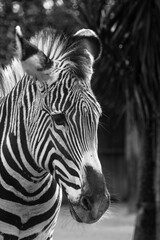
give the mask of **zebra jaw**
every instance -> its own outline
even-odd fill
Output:
[[[82,223],[82,221],[76,212],[74,208],[70,202],[69,204],[70,210],[71,216],[72,214],[73,220],[74,218],[77,222]]]

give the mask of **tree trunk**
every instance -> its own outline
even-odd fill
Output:
[[[138,127],[134,119],[133,108],[133,104],[128,100],[127,99],[126,119],[126,130],[125,149],[125,157],[127,162],[128,172],[129,192],[128,194],[129,198],[129,211],[134,213],[137,209],[138,187],[139,163],[141,158],[142,152],[142,137],[138,130]]]
[[[155,121],[151,118],[150,120],[149,118],[147,125],[146,124],[144,143],[144,158],[141,159],[140,174],[140,179],[138,203],[138,212],[136,221],[136,225],[134,237],[134,240],[156,240],[156,218],[155,197],[154,181],[155,161]]]
[[[156,240],[160,240],[160,118],[157,118],[156,133],[156,160],[155,177],[155,191],[156,207]]]

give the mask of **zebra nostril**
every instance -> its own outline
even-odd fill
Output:
[[[85,209],[87,211],[91,211],[92,209],[92,204],[90,200],[87,196],[82,196],[80,202],[80,203],[84,210]]]

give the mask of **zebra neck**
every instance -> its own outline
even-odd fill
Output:
[[[30,148],[31,143],[30,142],[29,136],[35,127],[37,118],[38,118],[41,106],[41,101],[39,101],[36,86],[26,77],[21,80],[3,100],[3,101],[0,105],[0,140],[1,146],[0,153],[0,157],[11,158],[11,163],[15,164],[16,168],[20,170],[25,173],[24,168],[25,170],[25,164],[29,165],[30,170],[27,174],[31,173],[31,176],[34,177],[41,178],[46,173],[42,169],[38,167],[33,158]],[[7,149],[9,145],[9,149]]]

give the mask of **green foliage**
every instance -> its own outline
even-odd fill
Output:
[[[160,4],[159,0],[127,0],[123,1],[117,1],[115,5],[112,7],[106,20],[106,28],[105,33],[107,33],[108,48],[110,52],[106,63],[106,67],[108,70],[107,77],[110,83],[110,89],[113,85],[113,89],[119,89],[120,91],[117,90],[117,94],[120,93],[127,97],[134,105],[134,109],[135,115],[141,115],[141,117],[147,119],[151,111],[155,113],[159,112],[159,106],[160,100],[159,96],[160,78],[160,47],[159,43],[160,35]]]
[[[52,0],[32,0],[28,1],[22,0],[23,1],[0,0],[0,64],[7,64],[10,60],[13,55],[14,49],[14,30],[16,25],[20,25],[25,33],[25,36],[29,38],[34,32],[39,30],[45,27],[55,27],[59,29],[70,29],[70,31],[76,27],[82,24],[78,19],[77,14],[78,14],[75,10],[74,1]]]

